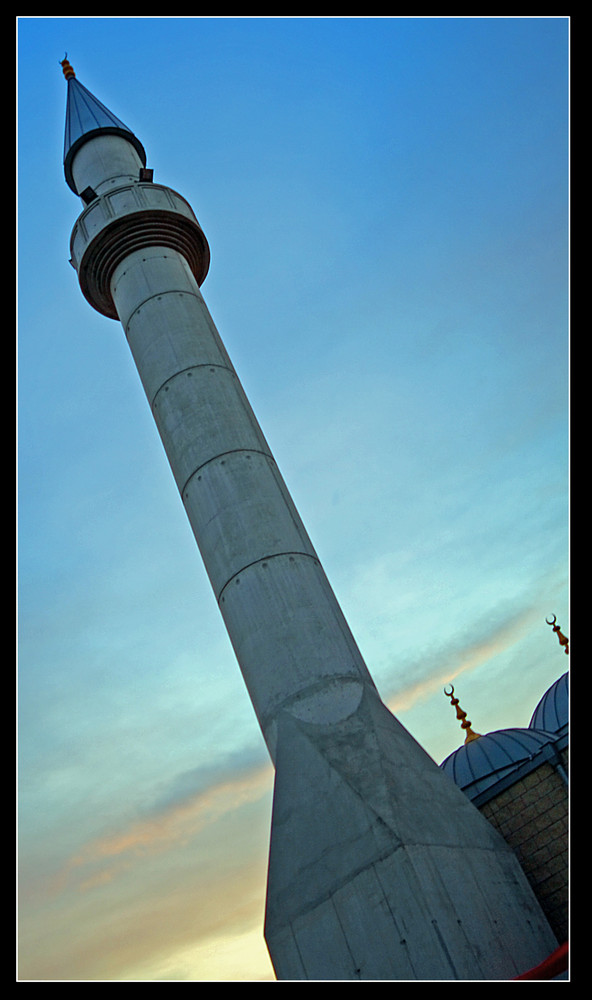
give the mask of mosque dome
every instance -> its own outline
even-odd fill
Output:
[[[536,707],[529,724],[529,729],[541,729],[556,734],[562,733],[569,723],[569,690],[568,671],[548,688]]]
[[[471,799],[499,782],[508,775],[536,757],[545,746],[554,742],[555,733],[543,731],[537,728],[511,728],[485,734],[464,744],[448,756],[440,765],[443,771],[448,774],[459,788]]]
[[[450,699],[465,735],[465,743],[454,751],[439,766],[471,800],[504,780],[507,776],[529,764],[546,748],[550,748],[557,741],[557,731],[541,728],[542,714],[537,717],[537,725],[532,724],[527,728],[507,728],[482,735],[473,731],[472,724],[466,717],[467,713],[462,709],[451,685],[451,691],[444,691]],[[549,724],[556,719],[551,710],[554,706],[558,708],[562,703],[561,696],[553,697],[550,693],[557,686],[553,684],[548,693],[547,712],[545,718]]]

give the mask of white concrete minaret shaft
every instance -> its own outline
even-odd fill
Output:
[[[69,90],[64,164],[67,183],[86,205],[72,232],[71,258],[85,296],[97,311],[122,323],[175,478],[276,771],[265,934],[278,979],[508,979],[542,960],[556,944],[512,853],[482,817],[383,705],[199,291],[209,266],[209,245],[190,207],[178,193],[153,182],[140,141],[79,83],[66,59],[62,63]]]

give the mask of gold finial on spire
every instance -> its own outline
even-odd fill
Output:
[[[569,653],[569,641],[567,637],[561,632],[560,627],[556,623],[556,615],[553,615],[552,620],[546,619],[548,625],[552,626],[554,632],[557,633],[558,637],[559,644],[564,647],[564,651],[567,656]]]
[[[67,52],[64,58],[60,63],[62,67],[64,76],[67,80],[71,78],[75,77],[75,73],[72,67],[67,58]]]
[[[459,704],[459,699],[453,697],[454,693],[454,686],[450,684],[451,690],[449,693],[444,687],[444,694],[450,698],[452,705],[456,707],[456,715],[457,719],[461,720],[461,728],[466,731],[465,744],[480,737],[481,734],[474,732],[471,727],[471,721],[466,719],[467,713],[460,709]]]

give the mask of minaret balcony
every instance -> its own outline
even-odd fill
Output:
[[[115,268],[130,253],[136,250],[156,246],[167,246],[180,252],[186,259],[199,285],[203,282],[209,269],[210,253],[206,238],[188,202],[178,193],[167,187],[146,181],[142,181],[118,187],[92,199],[75,223],[70,242],[71,262],[78,273],[82,293],[96,310],[110,318],[118,319],[110,288],[111,280]]]

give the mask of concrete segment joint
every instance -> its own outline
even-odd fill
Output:
[[[166,379],[156,391],[153,396],[151,403],[152,408],[156,408],[156,400],[159,394],[163,391],[168,391],[168,385],[178,377],[184,374],[189,376],[193,370],[197,370],[201,368],[208,368],[212,370],[218,368],[229,373],[236,378],[235,372],[226,365],[209,361],[201,364],[194,364],[175,372]]]
[[[155,300],[159,300],[166,296],[173,294],[193,296],[199,303],[200,300],[198,296],[184,288],[171,288],[153,294],[148,296],[137,305],[127,318],[125,324],[123,324],[125,333],[127,339],[129,326],[132,320],[148,302]]]
[[[233,581],[238,582],[238,577],[247,570],[257,565],[265,564],[273,559],[288,556],[292,562],[295,556],[312,559],[314,563],[318,565],[318,559],[310,553],[295,551],[284,551],[280,552],[275,552],[261,557],[247,564],[233,574],[226,582],[217,596],[218,603],[223,602],[224,600],[223,594],[226,589]]]
[[[262,450],[257,450],[251,448],[247,449],[232,449],[213,456],[193,470],[191,474],[187,479],[180,490],[180,492],[184,499],[186,498],[186,490],[189,484],[196,476],[199,478],[199,474],[205,467],[227,455],[242,453],[247,454],[247,458],[251,454],[258,454],[268,459],[275,464],[273,457],[270,453]]]

